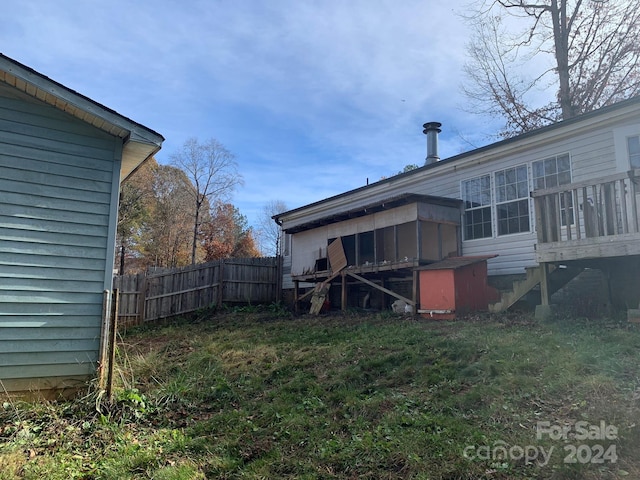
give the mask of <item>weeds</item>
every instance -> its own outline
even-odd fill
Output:
[[[224,314],[229,314],[229,313],[238,315],[243,314],[258,314],[265,313],[274,318],[283,319],[291,316],[290,310],[281,302],[273,302],[268,305],[253,305],[251,304],[231,306],[227,304],[223,304],[218,312]]]
[[[38,404],[6,403],[0,413],[0,479],[64,478],[101,479],[295,478],[586,479],[640,478],[640,432],[636,421],[640,408],[640,381],[637,372],[640,332],[636,327],[614,321],[560,319],[539,324],[526,317],[486,317],[446,323],[351,314],[343,316],[280,318],[279,305],[272,308],[234,307],[213,317],[130,332],[118,345],[119,380],[112,404],[97,389],[74,401]],[[565,464],[562,457],[564,443],[536,437],[537,421],[547,421],[554,425],[572,425],[579,419],[597,426],[601,420],[617,426],[618,462]],[[557,452],[548,465],[528,464],[521,459],[463,455],[466,447],[554,446]]]

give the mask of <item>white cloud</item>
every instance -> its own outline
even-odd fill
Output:
[[[190,136],[217,138],[236,154],[247,184],[235,194],[235,202],[250,221],[268,200],[282,199],[292,208],[365,184],[401,170],[406,164],[422,164],[426,148],[421,126],[426,121],[442,121],[441,156],[456,155],[465,144],[461,136],[478,142],[476,119],[458,109],[461,66],[464,59],[465,30],[452,5],[421,0],[342,1],[250,0],[157,0],[150,2],[79,0],[10,0],[4,4],[0,37],[3,53],[157,131],[167,139],[158,159],[165,160]]]

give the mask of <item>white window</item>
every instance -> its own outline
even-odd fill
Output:
[[[491,207],[492,203],[491,188],[491,178],[489,174],[484,176],[468,180],[462,182],[462,194],[465,207],[464,230],[465,239],[469,240],[492,237],[492,220]]]
[[[533,190],[547,189],[572,183],[571,166],[571,162],[569,154],[561,155],[534,162],[532,164]],[[565,195],[560,195],[561,217],[561,222],[564,227],[566,224],[565,203]],[[570,222],[573,223],[574,214],[573,201],[572,197],[568,197]]]
[[[498,230],[498,235],[505,235],[530,231],[529,198],[529,191],[528,172],[526,164],[516,167],[495,172],[496,213]]]
[[[533,185],[534,190],[553,188],[554,187],[571,183],[571,163],[569,154],[566,154],[558,156],[552,157],[532,163]]]

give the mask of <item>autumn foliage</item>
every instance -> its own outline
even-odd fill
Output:
[[[257,248],[252,229],[248,228],[246,218],[240,214],[239,210],[231,204],[219,202],[211,209],[211,220],[202,226],[202,244],[205,254],[205,262],[223,258],[246,257],[259,257],[260,253]]]
[[[193,204],[193,185],[183,170],[173,166],[161,165],[152,157],[122,184],[120,197],[116,267],[119,272],[128,274],[145,271],[151,267],[173,268],[188,265],[192,262],[194,213]],[[212,207],[206,199],[199,214],[199,233],[195,250],[197,262],[236,257],[261,257],[253,232],[244,216],[231,203],[215,202]]]

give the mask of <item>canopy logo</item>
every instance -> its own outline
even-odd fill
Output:
[[[605,421],[601,420],[597,426],[585,421],[579,421],[572,425],[553,425],[547,421],[541,421],[537,422],[536,433],[537,440],[542,440],[546,435],[552,440],[576,440],[580,441],[587,440],[616,440],[618,437],[618,428],[612,425],[607,425]]]
[[[563,442],[562,448],[564,452],[563,462],[569,464],[593,464],[616,463],[618,459],[617,455],[616,444],[611,442],[618,439],[618,428],[603,421],[598,424],[591,424],[585,421],[579,421],[569,425],[552,424],[548,421],[538,421],[536,427],[536,441],[547,440]],[[497,440],[491,445],[475,446],[471,445],[466,447],[462,452],[464,457],[471,460],[481,460],[504,463],[506,465],[510,462],[522,462],[526,465],[536,464],[541,467],[547,466],[557,446],[528,445],[524,446],[514,445],[508,445],[504,440]]]

